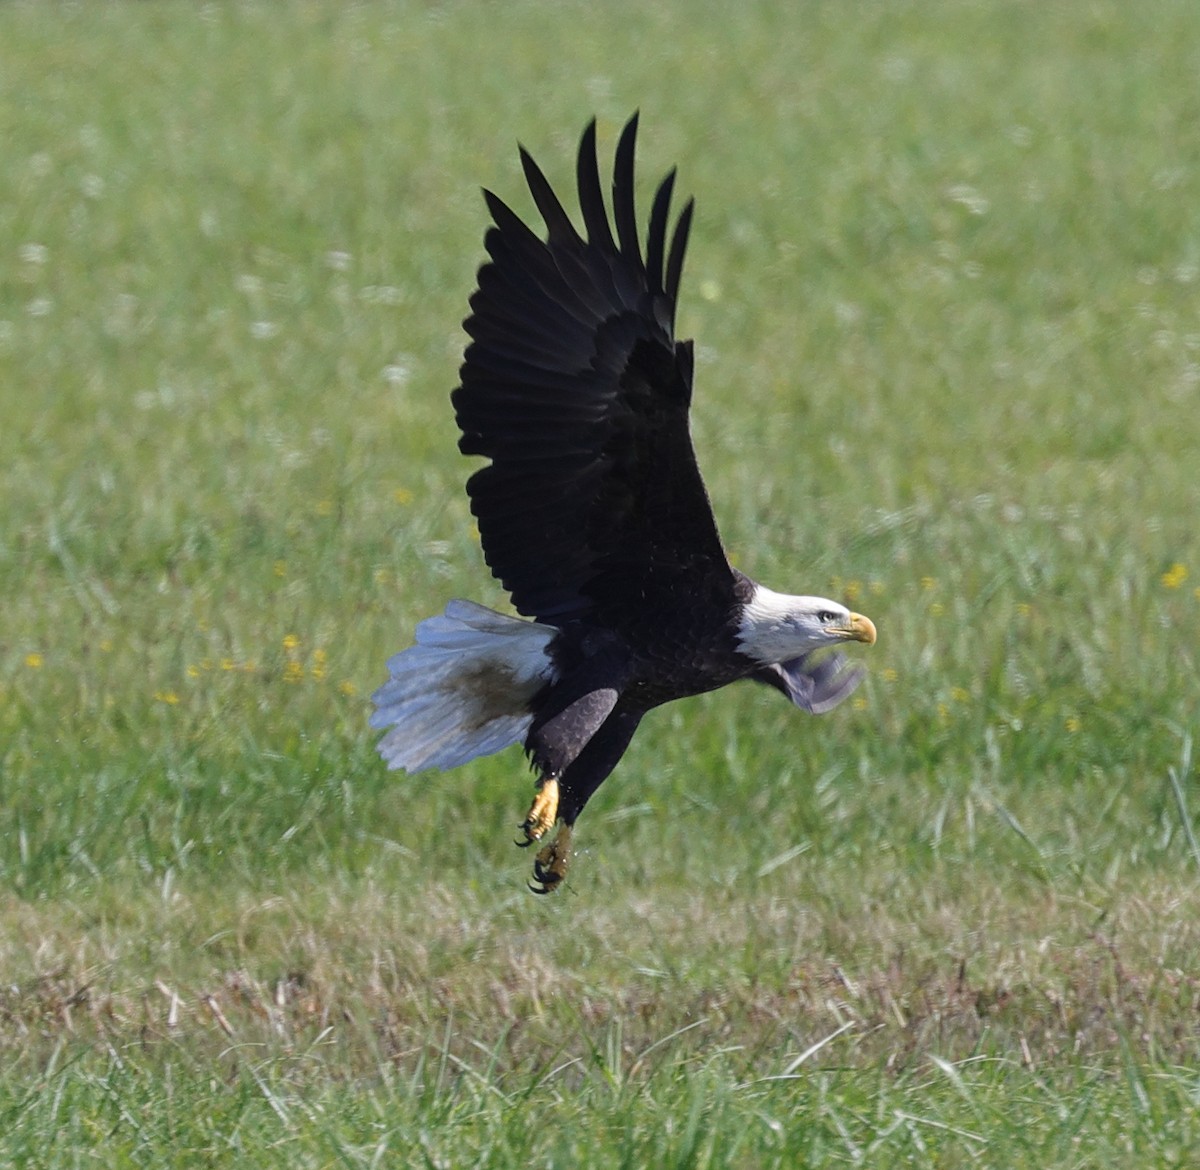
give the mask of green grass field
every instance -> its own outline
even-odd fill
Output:
[[[1194,838],[1200,586],[1200,8],[1179,0],[1030,3],[517,3],[7,5],[0,9],[0,1047],[0,1167],[1185,1167],[1200,1164],[1200,850]],[[566,187],[579,131],[596,112],[604,155],[638,106],[643,192],[673,163],[698,206],[678,323],[700,346],[693,431],[723,534],[740,567],[777,589],[838,595],[877,621],[869,680],[850,704],[817,721],[748,685],[657,711],[582,819],[569,887],[552,899],[526,893],[528,857],[510,844],[533,789],[519,751],[416,779],[386,774],[374,753],[366,699],[417,622],[457,595],[501,606],[470,525],[449,402],[485,219],[482,183],[529,212],[515,152],[519,138]]]

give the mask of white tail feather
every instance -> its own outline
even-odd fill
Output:
[[[390,768],[414,772],[429,768],[450,769],[479,756],[491,754],[523,739],[531,722],[527,703],[555,672],[546,650],[557,631],[552,627],[503,615],[469,601],[451,600],[443,613],[417,625],[414,645],[388,660],[390,679],[371,696],[376,708],[369,722],[374,729],[390,728],[377,747]]]

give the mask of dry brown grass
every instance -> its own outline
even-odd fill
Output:
[[[486,1051],[497,1073],[555,1069],[608,1044],[615,1028],[628,1075],[645,1070],[645,1054],[669,1036],[671,1057],[737,1048],[748,1077],[776,1074],[791,1058],[836,1033],[812,1063],[903,1070],[931,1054],[953,1061],[985,1051],[1038,1067],[1067,1057],[1105,1063],[1124,1050],[1182,1065],[1193,1058],[1200,1033],[1200,896],[1159,884],[1128,892],[1106,911],[1049,890],[1019,906],[970,900],[908,918],[902,906],[867,906],[834,924],[782,897],[633,899],[619,906],[569,905],[536,923],[515,907],[433,886],[403,896],[369,882],[340,890],[298,888],[278,896],[214,901],[210,892],[124,899],[120,923],[87,912],[13,901],[4,910],[0,962],[11,978],[0,994],[0,1045],[9,1055],[51,1052],[65,1040],[91,1045],[170,1044],[218,1052],[235,1045],[284,1054],[320,1043],[338,1047],[346,1074],[374,1069],[380,1060],[408,1069],[444,1051],[471,1065]],[[130,934],[129,918],[142,922],[142,934]]]

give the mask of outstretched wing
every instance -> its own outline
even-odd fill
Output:
[[[492,463],[471,476],[467,488],[488,565],[523,614],[557,625],[588,614],[621,627],[620,614],[680,596],[680,591],[732,587],[732,578],[696,462],[688,428],[692,375],[692,343],[673,340],[675,305],[693,205],[687,202],[666,245],[674,170],[661,182],[652,204],[644,259],[639,243],[634,200],[635,113],[619,137],[613,175],[614,236],[600,189],[593,120],[582,135],[577,164],[578,194],[586,236],[579,233],[533,159],[521,149],[525,177],[549,234],[544,242],[495,195],[484,191],[495,224],[484,237],[490,260],[481,267],[465,328],[470,337],[453,400],[464,454],[488,456]]]
[[[865,671],[859,666],[850,666],[843,654],[836,652],[822,656],[816,651],[800,657],[765,667],[756,672],[752,677],[779,690],[801,709],[813,714],[823,714],[834,708],[855,691],[865,675]]]

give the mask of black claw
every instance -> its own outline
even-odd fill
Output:
[[[547,894],[556,889],[563,879],[563,875],[557,874],[545,867],[539,862],[535,862],[533,877],[533,881],[539,884],[542,888],[537,890],[531,883],[527,883],[534,892],[540,894]]]
[[[539,888],[529,881],[527,881],[527,887],[534,895],[543,896],[549,894],[552,890],[545,886]]]

